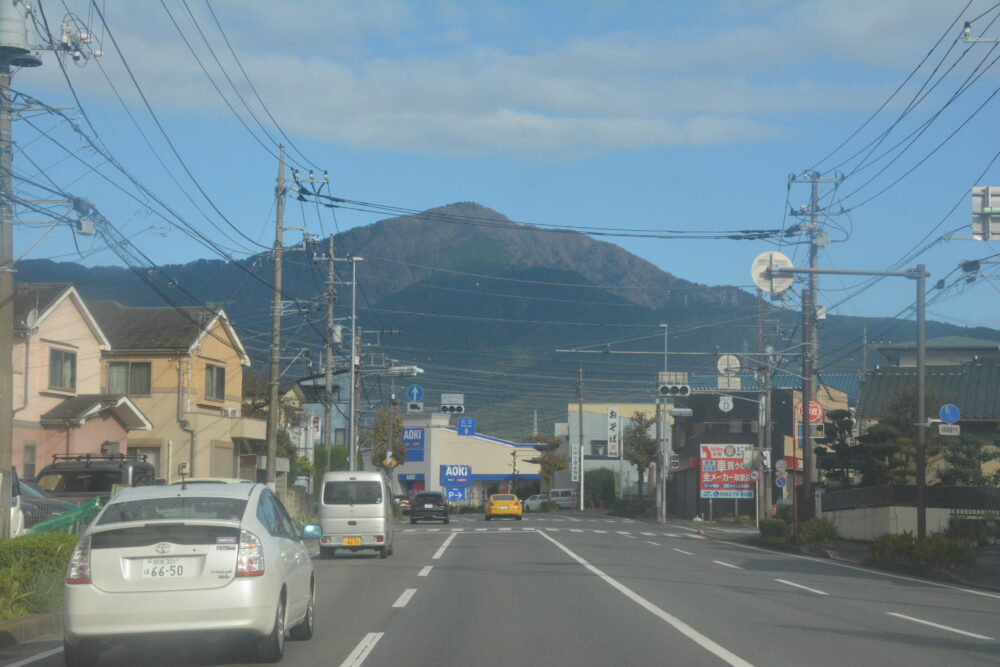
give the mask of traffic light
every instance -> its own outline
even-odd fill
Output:
[[[464,405],[458,404],[451,404],[449,405],[442,405],[440,409],[441,413],[450,414],[460,414],[464,413]]]
[[[671,454],[669,463],[671,469],[675,469],[679,468],[679,456],[676,454]]]
[[[658,395],[664,397],[686,397],[690,395],[691,391],[690,386],[685,384],[660,384],[658,387]]]

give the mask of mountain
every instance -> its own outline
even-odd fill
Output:
[[[701,285],[681,279],[616,246],[576,232],[554,231],[516,223],[479,204],[458,203],[417,214],[388,219],[335,235],[336,255],[357,255],[358,311],[365,349],[426,368],[420,381],[431,398],[439,391],[465,393],[468,407],[480,416],[480,429],[511,437],[522,437],[531,430],[535,409],[541,413],[543,434],[551,431],[550,422],[565,420],[566,404],[574,401],[579,367],[584,367],[586,400],[648,401],[657,371],[663,368],[663,323],[669,323],[671,353],[670,369],[714,373],[715,352],[753,352],[757,343],[755,296],[735,287]],[[237,261],[201,260],[151,271],[26,260],[17,264],[19,282],[72,281],[87,300],[116,300],[129,305],[212,303],[225,307],[260,370],[265,368],[269,337],[272,264],[264,254]],[[294,302],[284,322],[283,344],[290,359],[303,347],[311,347],[316,358],[325,321],[324,285],[326,241],[284,253],[283,288],[286,301]],[[869,329],[869,340],[913,340],[912,321],[831,316],[822,323],[820,357],[826,371],[857,372],[860,362],[862,330]],[[764,334],[776,350],[797,350],[799,313],[770,307]],[[1000,341],[1000,332],[928,322],[928,336],[963,335]],[[350,314],[350,268],[338,261],[337,318]],[[384,397],[388,387],[375,381],[367,390],[374,401]],[[787,353],[785,366],[793,371],[798,359]],[[588,352],[555,352],[580,346]]]

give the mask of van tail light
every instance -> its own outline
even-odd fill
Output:
[[[84,584],[91,583],[91,538],[89,535],[79,540],[71,556],[67,570],[66,579],[66,583],[71,584]]]
[[[246,530],[241,530],[236,573],[236,577],[251,577],[264,575],[265,569],[264,556],[260,539],[254,534]]]

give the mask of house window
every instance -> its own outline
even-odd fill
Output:
[[[205,379],[205,398],[213,400],[221,401],[225,400],[225,367],[206,364]]]
[[[76,376],[76,353],[64,350],[52,349],[50,353],[49,380],[49,387],[51,388],[71,391],[75,390]]]
[[[36,443],[25,443],[23,453],[23,462],[21,474],[25,479],[34,479],[37,472],[36,467],[36,451],[37,447]]]
[[[110,362],[108,369],[108,394],[124,394],[132,396],[149,396],[151,392],[151,362]]]

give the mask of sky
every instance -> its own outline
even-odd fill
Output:
[[[277,143],[288,145],[290,166],[329,172],[329,193],[341,198],[420,210],[462,201],[478,202],[518,222],[598,229],[607,240],[688,281],[751,287],[750,264],[763,251],[780,250],[802,266],[807,252],[800,235],[753,241],[635,238],[615,233],[790,228],[798,221],[787,212],[809,203],[810,185],[789,183],[790,176],[814,170],[833,182],[820,185],[821,203],[832,215],[820,218],[831,242],[820,251],[819,266],[834,269],[895,270],[925,263],[932,278],[928,318],[964,325],[1000,327],[1000,270],[987,263],[972,282],[963,281],[959,263],[1000,253],[1000,243],[953,239],[971,234],[970,187],[1000,183],[997,44],[962,42],[962,23],[970,20],[973,36],[1000,38],[1000,10],[984,0],[778,1],[400,1],[112,0],[44,2],[35,22],[57,36],[62,20],[94,37],[79,61],[44,51],[41,67],[16,70],[12,88],[60,112],[30,111],[14,127],[18,197],[34,202],[67,194],[88,199],[130,244],[131,258],[157,265],[245,256],[269,248],[273,237]],[[50,226],[42,210],[61,217],[66,207],[37,203],[19,207],[14,256],[104,265],[124,263],[99,236],[74,235],[67,224]],[[843,315],[894,316],[914,302],[914,282],[894,277],[858,292],[862,277],[820,277],[819,305]],[[320,237],[388,217],[343,209],[318,213],[289,202],[287,223]]]

